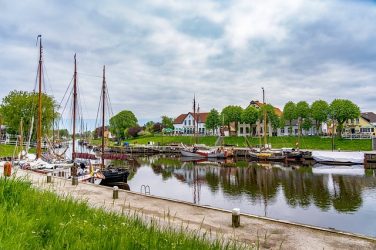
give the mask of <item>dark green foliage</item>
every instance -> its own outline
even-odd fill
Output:
[[[206,129],[213,130],[217,129],[221,124],[219,112],[215,109],[212,109],[209,113],[207,117],[205,125]]]
[[[110,129],[111,133],[115,135],[118,139],[124,139],[125,135],[126,129],[136,126],[138,121],[133,112],[127,110],[123,110],[114,116],[110,118]]]
[[[360,115],[360,110],[358,106],[349,100],[345,99],[335,99],[330,105],[329,114],[331,119],[335,120],[338,124],[338,128],[337,132],[340,137],[342,132],[344,122],[349,119],[354,119],[359,117]]]
[[[296,104],[294,102],[290,101],[286,103],[283,109],[283,118],[285,121],[289,121],[290,129],[291,132],[292,128],[291,130],[292,125],[292,120],[296,119],[297,118],[296,109]]]
[[[162,117],[162,123],[161,121],[163,128],[167,128],[174,129],[173,122],[173,118],[170,118],[166,116],[162,116],[161,119]]]
[[[23,91],[19,91],[13,90],[8,95],[3,98],[2,103],[0,107],[0,112],[2,115],[3,122],[8,126],[8,133],[14,134],[18,134],[21,118],[23,121],[23,127],[24,129],[23,134],[26,135],[29,133],[30,125],[33,116],[35,122],[33,134],[32,138],[36,138],[37,121],[38,111],[38,94],[30,92]],[[43,94],[42,97],[42,135],[52,132],[53,120],[58,118],[58,114],[54,110],[58,107],[53,97]]]
[[[316,100],[318,101],[314,101],[311,106],[311,118],[315,120],[316,130],[317,131],[319,131],[320,126],[322,122],[326,122],[328,118],[329,112],[329,106],[327,102],[322,100]]]

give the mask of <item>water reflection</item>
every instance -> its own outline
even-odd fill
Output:
[[[129,180],[131,188],[137,190],[139,184],[149,184],[152,188],[152,194],[188,201],[198,204],[207,205],[229,209],[238,206],[245,212],[322,226],[334,227],[349,231],[364,233],[370,235],[374,235],[374,230],[367,229],[376,227],[376,222],[369,223],[367,215],[376,213],[376,178],[374,170],[365,172],[362,166],[348,168],[319,166],[309,167],[286,167],[281,164],[262,164],[250,163],[245,161],[231,162],[222,161],[218,162],[198,161],[168,157],[145,157],[136,159],[138,163],[133,166],[134,175]],[[352,225],[355,220],[360,224]],[[368,223],[364,228],[363,222]]]

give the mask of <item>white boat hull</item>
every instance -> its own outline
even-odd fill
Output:
[[[346,163],[363,164],[364,162],[364,153],[362,152],[341,152],[321,151],[312,151],[312,156],[314,160],[320,163],[320,162],[331,163]]]

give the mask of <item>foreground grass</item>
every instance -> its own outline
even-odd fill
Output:
[[[229,245],[223,245],[220,241],[209,242],[204,237],[197,234],[187,232],[186,227],[176,231],[169,229],[160,230],[154,223],[145,224],[138,216],[123,216],[113,213],[106,213],[105,210],[89,208],[87,204],[69,199],[63,200],[53,193],[39,191],[31,188],[29,184],[19,179],[9,179],[0,178],[0,249],[237,249],[243,246]]]
[[[193,138],[189,136],[153,136],[155,137],[137,138],[126,141],[132,144],[147,144],[147,142],[152,141],[156,144],[165,145],[172,143],[176,143],[193,144],[194,142]],[[372,150],[372,143],[370,139],[354,140],[343,139],[335,138],[335,148],[341,150],[364,151],[368,151]],[[306,137],[302,137],[300,141],[300,148],[304,149],[331,150],[331,138],[322,138],[318,136],[308,136]],[[298,137],[287,136],[285,137],[269,137],[267,142],[271,143],[273,148],[291,147],[295,147]],[[233,137],[224,137],[224,144],[242,147],[248,147],[244,137]],[[211,136],[198,137],[198,142],[212,147],[215,144],[217,137]],[[257,146],[259,143],[259,138],[253,137],[247,137],[247,139],[252,146]]]
[[[0,144],[0,157],[8,157],[13,156],[15,147],[14,145],[10,145]],[[31,148],[30,151],[30,153],[35,153],[35,148]],[[15,155],[18,155],[20,151],[17,149]]]

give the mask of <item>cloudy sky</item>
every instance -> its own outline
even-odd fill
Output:
[[[148,120],[159,120],[161,115],[175,116],[191,110],[192,98],[195,92],[202,111],[208,111],[212,108],[220,109],[231,104],[246,107],[250,100],[262,100],[261,86],[265,87],[268,102],[280,108],[288,101],[312,101],[320,98],[329,102],[336,98],[348,98],[358,104],[362,111],[376,111],[376,1],[354,0],[329,1],[301,0],[257,0],[217,1],[211,0],[189,1],[158,0],[142,1],[39,1],[35,0],[11,1],[0,0],[0,99],[14,89],[33,91],[38,58],[38,50],[35,43],[38,34],[42,34],[46,72],[46,91],[60,101],[73,75],[73,54],[77,52],[80,92],[84,118],[96,119],[101,80],[102,68],[106,64],[107,81],[113,112],[116,113],[124,109],[133,111],[142,123]]]

